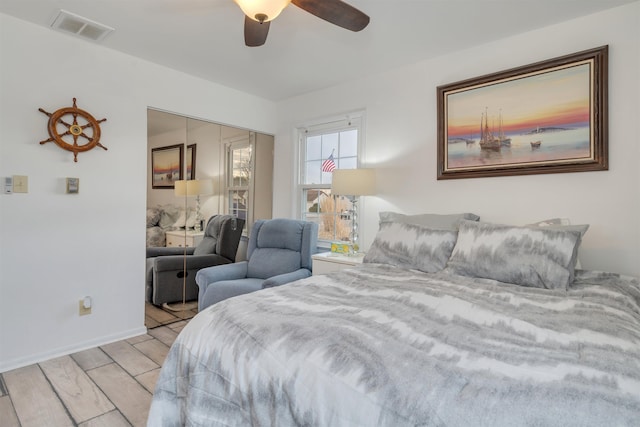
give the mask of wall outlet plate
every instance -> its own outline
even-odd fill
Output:
[[[80,299],[79,302],[79,315],[81,316],[91,314],[91,307],[87,308],[84,307],[84,299]]]
[[[16,193],[28,193],[28,176],[17,175],[13,175],[13,192]]]

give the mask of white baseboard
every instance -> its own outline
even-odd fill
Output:
[[[99,346],[126,339],[141,335],[147,333],[147,327],[142,327],[136,328],[82,342],[72,345],[59,348],[41,353],[7,361],[0,361],[0,374],[8,371],[37,363],[54,358],[71,354]]]

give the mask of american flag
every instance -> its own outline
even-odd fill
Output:
[[[323,172],[332,172],[335,168],[336,170],[336,165],[334,161],[333,153],[322,163],[321,168]]]

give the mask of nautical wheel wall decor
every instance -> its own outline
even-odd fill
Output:
[[[50,142],[55,142],[60,148],[74,152],[74,162],[77,162],[77,157],[78,153],[88,151],[98,146],[106,150],[108,149],[99,142],[101,133],[99,124],[107,120],[106,118],[97,121],[91,114],[76,107],[76,98],[73,98],[73,106],[59,109],[52,114],[39,107],[39,111],[45,114],[49,117],[48,127],[49,139],[40,142],[41,145]]]

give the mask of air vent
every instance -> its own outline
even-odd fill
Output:
[[[52,28],[62,32],[69,33],[85,39],[98,42],[103,40],[106,36],[114,30],[113,28],[96,22],[89,19],[61,9],[51,25]]]

